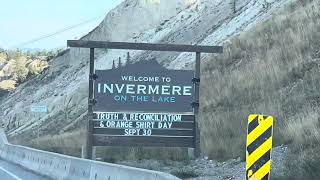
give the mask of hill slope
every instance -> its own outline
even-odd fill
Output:
[[[127,0],[109,13],[100,25],[82,39],[118,41],[173,43],[200,44],[215,45],[220,44],[230,37],[248,29],[257,23],[269,17],[274,12],[285,5],[290,0],[273,0],[268,11],[263,8],[263,1],[257,0],[243,0],[238,2],[236,15],[232,13],[229,2],[218,0],[213,1],[205,0],[201,1],[197,0],[183,0],[173,1],[169,0],[155,1],[147,1]],[[42,131],[53,134],[64,132],[79,126],[85,118],[87,105],[88,54],[88,50],[74,48],[67,51],[48,64],[50,68],[40,75],[31,79],[18,87],[16,91],[4,98],[1,103],[1,112],[0,117],[5,123],[9,131],[9,135],[28,133],[26,137],[35,136],[31,132],[36,129],[36,123],[42,124]],[[132,52],[131,56],[136,61],[153,57],[170,68],[190,68],[194,59],[191,54],[185,53],[170,53],[148,52]],[[126,51],[104,50],[99,50],[96,57],[97,61],[96,68],[101,69],[110,68],[112,64],[112,60],[125,56]],[[32,104],[48,105],[49,113],[44,115],[31,114],[29,110]]]
[[[275,116],[275,128],[274,135],[275,145],[288,144],[290,151],[286,161],[289,179],[316,179],[320,177],[319,147],[320,135],[319,127],[320,113],[320,35],[318,31],[320,27],[319,19],[320,15],[319,9],[320,5],[319,0],[312,3],[304,1],[305,6],[292,6],[272,19],[235,38],[231,39],[226,47],[226,52],[220,56],[214,57],[203,66],[202,100],[203,104],[202,109],[203,114],[202,129],[205,149],[214,158],[228,158],[239,155],[245,155],[243,145],[245,144],[246,124],[245,120],[250,113],[261,113]]]

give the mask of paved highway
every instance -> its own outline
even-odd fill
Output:
[[[31,171],[25,169],[20,166],[10,163],[1,159],[0,160],[0,179],[3,180],[48,180],[50,179],[39,175],[38,175]]]

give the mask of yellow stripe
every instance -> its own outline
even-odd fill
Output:
[[[270,173],[271,167],[271,162],[269,161],[263,165],[255,174],[252,174],[254,175],[250,177],[257,180],[260,180],[266,175],[269,173]]]
[[[252,122],[258,115],[256,114],[251,114],[250,116],[249,114],[248,120],[248,124]]]
[[[247,146],[248,146],[256,139],[261,135],[268,129],[272,126],[273,122],[273,120],[272,116],[269,116],[267,119],[260,122],[258,127],[254,129],[251,133],[247,135]]]
[[[255,162],[268,151],[271,150],[272,146],[272,137],[271,137],[259,147],[253,152],[249,155],[247,153],[246,158],[246,170],[252,166]]]

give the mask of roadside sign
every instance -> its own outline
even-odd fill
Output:
[[[246,180],[269,180],[270,176],[271,168],[271,154],[272,146],[273,124],[273,116],[267,116],[255,114],[251,114],[248,118],[247,136],[246,149]]]
[[[149,61],[143,61],[113,69],[95,71],[97,79],[94,82],[94,98],[96,101],[93,107],[93,145],[98,146],[144,146],[177,147],[194,147],[194,125],[195,115],[193,111],[192,103],[194,98],[194,91],[192,79],[195,73],[191,70],[171,70],[167,69],[154,60]]]
[[[31,107],[31,112],[44,113],[45,113],[49,110],[47,110],[47,106],[43,106],[33,105]]]
[[[130,64],[120,68],[105,70],[97,70],[95,71],[97,78],[94,83],[94,97],[97,101],[94,107],[94,111],[103,112],[159,112],[174,113],[176,112],[193,113],[193,109],[191,105],[194,97],[194,92],[192,80],[194,73],[192,70],[171,70],[167,69],[161,65],[154,59],[149,61],[141,61],[134,64]]]
[[[117,146],[121,145],[138,146],[185,147],[190,147],[194,148],[194,155],[200,158],[200,133],[198,125],[199,117],[199,111],[200,71],[201,53],[223,53],[223,46],[206,46],[167,44],[133,43],[97,41],[79,41],[69,40],[67,43],[69,47],[73,47],[90,48],[89,81],[88,120],[87,126],[86,158],[92,159],[92,146]],[[163,67],[156,61],[139,61],[136,63],[128,63],[123,67],[120,59],[116,70],[114,65],[111,70],[95,70],[95,48],[139,50],[152,51],[187,52],[195,52],[195,64],[194,71],[182,70],[170,70]],[[98,117],[94,121],[94,116]],[[109,116],[114,118],[104,118]]]

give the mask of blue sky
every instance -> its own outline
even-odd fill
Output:
[[[66,40],[78,38],[84,35],[98,25],[103,19],[107,12],[125,0],[0,0],[0,46],[7,49],[12,48],[29,48],[52,49],[66,46]],[[21,46],[24,43],[40,37],[83,22],[95,18],[95,19],[85,24],[60,34],[29,44]]]

